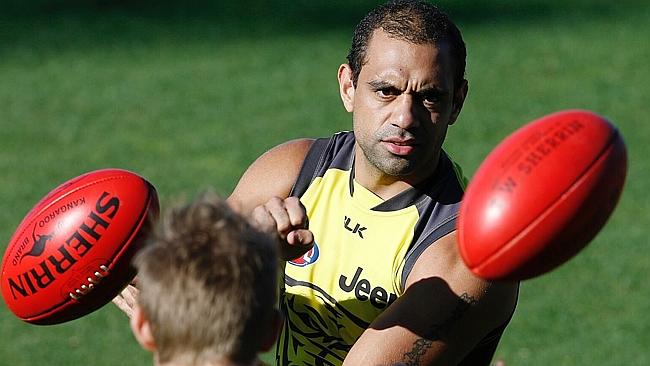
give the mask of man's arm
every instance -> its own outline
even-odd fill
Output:
[[[464,264],[457,250],[456,233],[452,232],[427,248],[418,259],[407,280],[405,292],[373,322],[354,345],[345,360],[344,365],[456,365],[491,331],[508,320],[515,306],[518,285],[514,283],[492,283],[475,277]]]
[[[313,237],[310,231],[304,229],[306,221],[306,214],[298,199],[288,197],[291,189],[299,174],[302,163],[313,142],[309,138],[290,141],[275,147],[259,157],[246,171],[227,201],[234,209],[244,216],[250,218],[253,224],[261,230],[272,233],[277,233],[282,242],[290,245],[281,245],[281,251],[284,259],[293,259],[310,249]],[[131,318],[136,301],[138,290],[133,285],[129,285],[117,296],[113,299],[113,303]]]
[[[312,139],[298,139],[279,145],[259,157],[245,172],[231,195],[227,200],[232,207],[243,215],[249,218],[258,229],[279,237],[281,259],[288,260],[294,259],[302,255],[312,247],[313,241],[313,234],[308,230],[306,210],[297,197],[289,197],[290,191],[300,172],[304,159],[313,143]]]
[[[291,189],[299,174],[303,161],[313,142],[313,139],[298,139],[286,142],[269,150],[252,163],[242,176],[237,185],[227,200],[232,207],[245,216],[249,216],[257,206],[263,205],[273,197],[284,199],[288,197]]]

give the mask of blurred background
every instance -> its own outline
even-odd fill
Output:
[[[0,3],[0,245],[3,250],[25,213],[46,193],[64,181],[85,172],[106,167],[126,168],[145,176],[157,187],[163,208],[180,197],[191,197],[202,188],[213,187],[225,197],[248,165],[262,152],[290,138],[325,136],[352,127],[338,96],[336,70],[347,54],[354,26],[378,1],[243,0],[239,1],[121,0],[5,0]],[[483,158],[500,140],[525,123],[546,114],[568,108],[588,108],[609,118],[622,132],[629,150],[628,180],[619,206],[603,231],[578,257],[551,273],[522,284],[519,306],[495,356],[512,365],[650,365],[650,295],[647,226],[650,221],[650,166],[646,159],[650,154],[650,3],[644,0],[529,0],[442,0],[437,2],[459,25],[467,42],[470,92],[458,122],[450,128],[445,147],[471,177]],[[150,355],[139,349],[128,328],[128,319],[111,304],[80,320],[45,328],[21,322],[0,304],[0,365],[151,365]]]

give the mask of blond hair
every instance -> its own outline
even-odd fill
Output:
[[[133,261],[138,271],[139,303],[151,325],[159,362],[163,363],[171,361],[200,364],[226,358],[236,362],[249,362],[254,358],[265,335],[258,329],[271,323],[276,299],[277,261],[276,243],[250,226],[245,220],[214,194],[205,191],[192,202],[168,212],[158,224],[147,244]]]

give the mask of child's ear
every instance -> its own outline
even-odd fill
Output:
[[[130,322],[131,329],[136,339],[141,346],[146,350],[153,352],[156,350],[156,346],[155,342],[149,321],[146,316],[141,307],[137,303],[134,307]]]

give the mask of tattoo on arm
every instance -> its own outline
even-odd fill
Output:
[[[423,338],[420,338],[414,342],[411,350],[403,355],[402,361],[405,366],[415,366],[420,365],[421,358],[431,346],[434,341],[440,340],[446,338],[449,334],[455,322],[458,322],[471,306],[475,306],[478,302],[478,300],[467,293],[463,293],[458,300],[456,305],[451,314],[442,324],[433,324],[429,330],[425,333]]]

